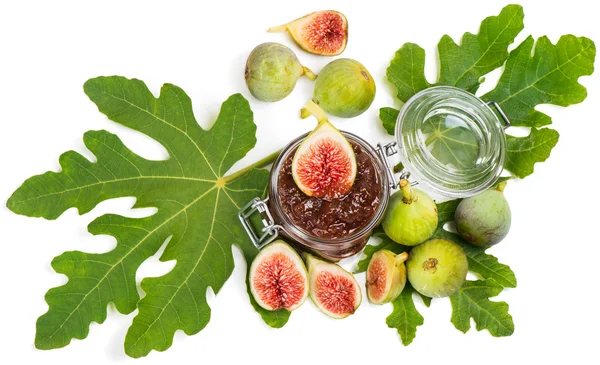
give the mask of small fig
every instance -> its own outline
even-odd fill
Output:
[[[321,71],[316,79],[313,96],[313,101],[329,114],[335,116],[345,118],[351,118],[359,115],[365,112],[370,106],[374,100],[376,89],[375,83],[371,75],[365,67],[357,61],[350,59],[337,59],[326,65]],[[304,118],[311,114],[309,110],[303,109],[301,115]]]
[[[323,312],[331,317],[339,319],[344,318],[354,313],[361,303],[362,297],[361,290],[353,275],[336,264],[326,262],[309,254],[305,254],[306,261],[308,268],[308,275],[310,286],[310,294],[311,298],[317,307]]]
[[[511,223],[511,213],[509,205],[503,193],[506,182],[504,182],[495,189],[488,190],[476,196],[463,199],[459,204],[455,213],[455,219],[457,230],[461,237],[472,244],[483,247],[488,247],[496,244],[503,240],[509,231]]]
[[[295,54],[291,49],[281,44],[275,43],[263,43],[254,48],[247,60],[245,70],[245,79],[249,90],[253,96],[262,101],[271,102],[279,101],[291,93],[294,88],[299,77],[303,75],[312,80],[316,78],[315,74],[307,68],[302,66]]]
[[[374,304],[382,304],[390,302],[396,299],[400,294],[404,288],[406,283],[406,271],[405,262],[409,255],[405,252],[397,255],[387,249],[382,249],[374,253],[369,263],[366,274],[366,288],[369,301]]]
[[[460,246],[453,242],[443,239],[432,239],[424,243],[415,247],[410,251],[410,255],[406,263],[407,269],[408,279],[413,288],[421,294],[428,297],[446,297],[451,295],[462,286],[466,278],[468,268],[468,264],[466,255]]]
[[[282,240],[276,240],[263,248],[255,258],[251,265],[249,277],[251,292],[257,303],[263,308],[270,311],[285,309],[291,311],[299,307],[308,297],[309,289],[306,268],[302,260],[295,250]]]
[[[307,195],[329,200],[341,198],[349,192],[354,182],[357,172],[356,156],[351,145],[341,132],[334,127],[327,119],[326,115],[317,105],[310,101],[306,106],[319,121],[318,125],[304,140],[296,150],[292,163],[292,175],[299,189]]]
[[[400,182],[400,190],[394,193],[390,198],[385,216],[382,225],[385,232],[393,241],[408,246],[414,246],[419,244],[430,238],[436,230],[438,222],[438,217],[437,206],[431,197],[421,190],[416,189],[412,189],[408,181],[403,178]]]
[[[346,17],[342,13],[332,10],[314,12],[289,23],[270,28],[268,32],[278,32],[287,31],[297,43],[302,48],[308,52],[319,55],[332,56],[341,54],[345,49],[347,43],[348,33],[348,25]]]

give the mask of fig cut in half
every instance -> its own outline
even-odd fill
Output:
[[[400,294],[404,288],[406,283],[406,268],[404,263],[408,258],[408,254],[404,252],[398,255],[386,249],[382,249],[373,254],[368,266],[366,276],[366,288],[369,301],[374,304],[382,304],[390,302],[396,299]]]
[[[328,120],[324,112],[311,100],[306,106],[319,121],[318,125],[304,140],[296,150],[292,163],[292,175],[299,189],[307,195],[330,200],[340,198],[349,192],[355,180],[357,169],[356,156],[352,146],[340,131],[335,128]]]
[[[319,55],[330,56],[340,55],[345,49],[348,37],[348,23],[346,18],[342,13],[331,10],[314,12],[286,24],[270,28],[268,32],[280,32],[287,31],[298,44],[302,48],[308,52]]]
[[[324,313],[334,318],[339,319],[345,318],[354,313],[361,303],[362,299],[361,290],[353,275],[338,265],[321,260],[309,254],[304,255],[307,264],[311,298],[317,307]]]
[[[273,311],[284,309],[292,311],[300,306],[308,298],[309,289],[306,268],[301,258],[291,246],[281,240],[276,240],[262,249],[253,261],[250,269],[249,280],[252,295],[258,304],[266,310]]]

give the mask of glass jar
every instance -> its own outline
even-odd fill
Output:
[[[349,235],[331,239],[318,236],[299,226],[284,211],[280,197],[278,180],[284,163],[296,149],[308,134],[304,134],[291,142],[284,148],[273,165],[269,178],[268,195],[266,199],[255,198],[246,205],[239,213],[239,218],[255,246],[259,249],[279,236],[282,236],[289,239],[301,249],[310,251],[324,258],[334,261],[357,254],[363,249],[374,228],[378,226],[382,219],[390,196],[390,185],[383,158],[368,142],[353,134],[341,131],[344,136],[351,142],[359,146],[362,151],[367,154],[375,168],[375,176],[379,186],[379,203],[374,212],[372,218]],[[255,229],[250,221],[250,217],[256,213],[260,214],[262,227]]]
[[[405,103],[398,116],[395,132],[396,142],[378,148],[387,156],[399,154],[405,176],[410,174],[416,181],[435,193],[452,198],[461,198],[475,195],[491,187],[503,171],[506,147],[506,140],[504,129],[511,124],[496,102],[487,103],[469,92],[454,87],[440,86],[426,89],[416,94]],[[493,111],[491,107],[495,108],[498,114]]]

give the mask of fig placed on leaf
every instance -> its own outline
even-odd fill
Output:
[[[472,244],[483,247],[488,247],[498,243],[507,235],[511,224],[511,213],[509,205],[503,193],[506,182],[504,182],[495,189],[488,190],[476,196],[463,199],[459,204],[455,213],[455,218],[457,230],[461,237]]]
[[[409,255],[405,252],[397,255],[387,249],[382,249],[374,253],[369,263],[366,274],[366,288],[369,301],[374,304],[382,304],[390,302],[396,299],[400,294],[404,288],[406,283],[406,268],[404,263]]]
[[[466,278],[468,267],[468,263],[466,255],[460,246],[453,242],[443,239],[432,239],[424,243],[415,247],[410,251],[410,255],[406,263],[407,269],[408,279],[413,288],[423,295],[430,297],[446,297],[451,295],[462,286]]]
[[[306,268],[302,260],[295,250],[282,240],[276,240],[263,248],[252,262],[249,275],[249,281],[252,295],[258,304],[263,308],[270,311],[285,309],[291,311],[302,305],[308,296],[309,290]]]
[[[390,198],[385,216],[382,225],[385,232],[393,241],[408,246],[414,246],[419,244],[430,238],[436,230],[438,222],[438,217],[437,206],[431,197],[424,192],[416,189],[412,189],[408,181],[404,179],[400,181],[400,190],[394,193]]]
[[[346,47],[348,35],[348,25],[346,17],[342,13],[328,9],[327,11],[319,11],[312,13],[286,24],[270,28],[268,32],[278,32],[287,31],[298,44],[302,48],[311,53],[319,55],[332,56],[341,54]]]
[[[311,298],[317,307],[326,314],[334,318],[341,319],[353,314],[360,305],[362,298],[361,290],[353,275],[336,264],[326,262],[309,254],[304,254],[308,268],[308,275],[310,286],[310,294]]]
[[[299,61],[294,52],[288,47],[278,43],[263,43],[254,48],[247,60],[245,70],[245,79],[249,90],[253,96],[262,101],[271,102],[278,101],[284,98],[291,93],[294,88],[299,77],[304,75],[313,81],[317,76],[307,68],[302,66]]]
[[[344,118],[351,118],[359,115],[365,112],[370,106],[374,100],[376,89],[375,83],[371,75],[364,66],[355,60],[347,59],[338,59],[331,62],[324,67],[319,74],[316,80],[312,100],[317,104],[326,112],[331,115]],[[303,109],[301,115],[303,118],[309,115],[309,110]]]
[[[307,195],[330,200],[340,198],[349,192],[354,182],[357,171],[356,157],[353,148],[341,132],[330,123],[323,111],[311,101],[306,106],[319,121],[318,125],[304,140],[296,150],[292,163],[292,175],[299,189]]]

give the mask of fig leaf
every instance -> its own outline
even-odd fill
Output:
[[[176,330],[182,330],[188,335],[196,334],[208,324],[211,310],[206,299],[207,287],[218,293],[233,271],[232,245],[238,246],[249,263],[258,252],[239,223],[237,213],[251,198],[264,195],[269,174],[267,170],[250,167],[226,176],[232,165],[254,147],[256,126],[248,102],[239,94],[232,95],[223,103],[218,118],[210,130],[201,129],[193,116],[191,100],[182,89],[170,84],[163,85],[159,98],[155,98],[142,81],[115,76],[90,79],[84,85],[85,93],[109,119],[151,137],[163,145],[170,155],[166,161],[149,161],[137,155],[125,146],[117,136],[106,131],[91,131],[84,134],[84,144],[95,156],[96,162],[91,162],[78,153],[70,151],[60,156],[61,172],[50,172],[29,178],[8,200],[7,207],[17,214],[54,219],[73,206],[83,215],[105,199],[136,196],[135,208],[154,207],[158,212],[147,218],[131,218],[110,214],[98,217],[87,228],[94,235],[111,235],[117,239],[116,247],[107,253],[91,254],[79,251],[66,252],[52,260],[54,270],[69,277],[66,284],[49,290],[45,297],[50,309],[37,320],[35,346],[41,349],[63,348],[74,339],[87,338],[90,322],[103,323],[107,316],[107,305],[112,302],[120,313],[127,314],[139,309],[125,338],[125,351],[130,357],[143,357],[153,350],[163,351],[170,347]],[[166,247],[160,261],[177,260],[175,267],[164,276],[143,278],[140,286],[146,294],[141,301],[136,286],[136,271],[145,260],[156,253],[166,240]],[[289,312],[269,313],[254,305],[269,325],[280,328],[287,320]]]
[[[416,292],[408,282],[399,296],[392,302],[393,306],[393,311],[386,319],[386,324],[391,328],[395,328],[400,336],[402,342],[406,347],[413,341],[416,336],[416,331],[418,326],[423,325],[425,319],[417,310],[414,303],[413,296]]]
[[[483,101],[497,101],[514,126],[532,127],[530,135],[523,137],[508,136],[508,144],[505,168],[519,178],[523,178],[533,173],[535,163],[546,161],[558,139],[558,133],[551,129],[537,129],[552,123],[550,116],[535,110],[536,105],[547,104],[566,106],[582,102],[587,97],[587,90],[578,81],[580,76],[592,75],[596,52],[594,43],[588,38],[564,34],[554,46],[545,35],[536,41],[530,36],[509,53],[508,48],[523,27],[523,11],[520,5],[507,5],[497,17],[486,18],[482,23],[478,34],[464,33],[460,47],[447,35],[443,36],[438,45],[440,72],[438,81],[431,85],[424,76],[425,50],[416,44],[406,43],[397,51],[387,70],[387,78],[397,89],[397,96],[403,103],[418,92],[431,86],[446,85],[459,87],[473,93],[477,91],[486,74],[504,65],[505,67],[498,83],[494,89],[482,96]],[[379,113],[385,129],[390,135],[394,133],[398,111],[393,108],[382,108]],[[458,148],[469,154],[469,145]]]
[[[508,304],[504,302],[492,302],[488,298],[497,296],[503,290],[503,286],[499,284],[493,279],[486,280],[466,281],[461,288],[450,297],[452,308],[452,312],[451,321],[457,329],[465,333],[470,329],[470,318],[474,319],[478,331],[486,329],[495,337],[510,336],[514,331],[514,323],[512,317],[508,312]]]

